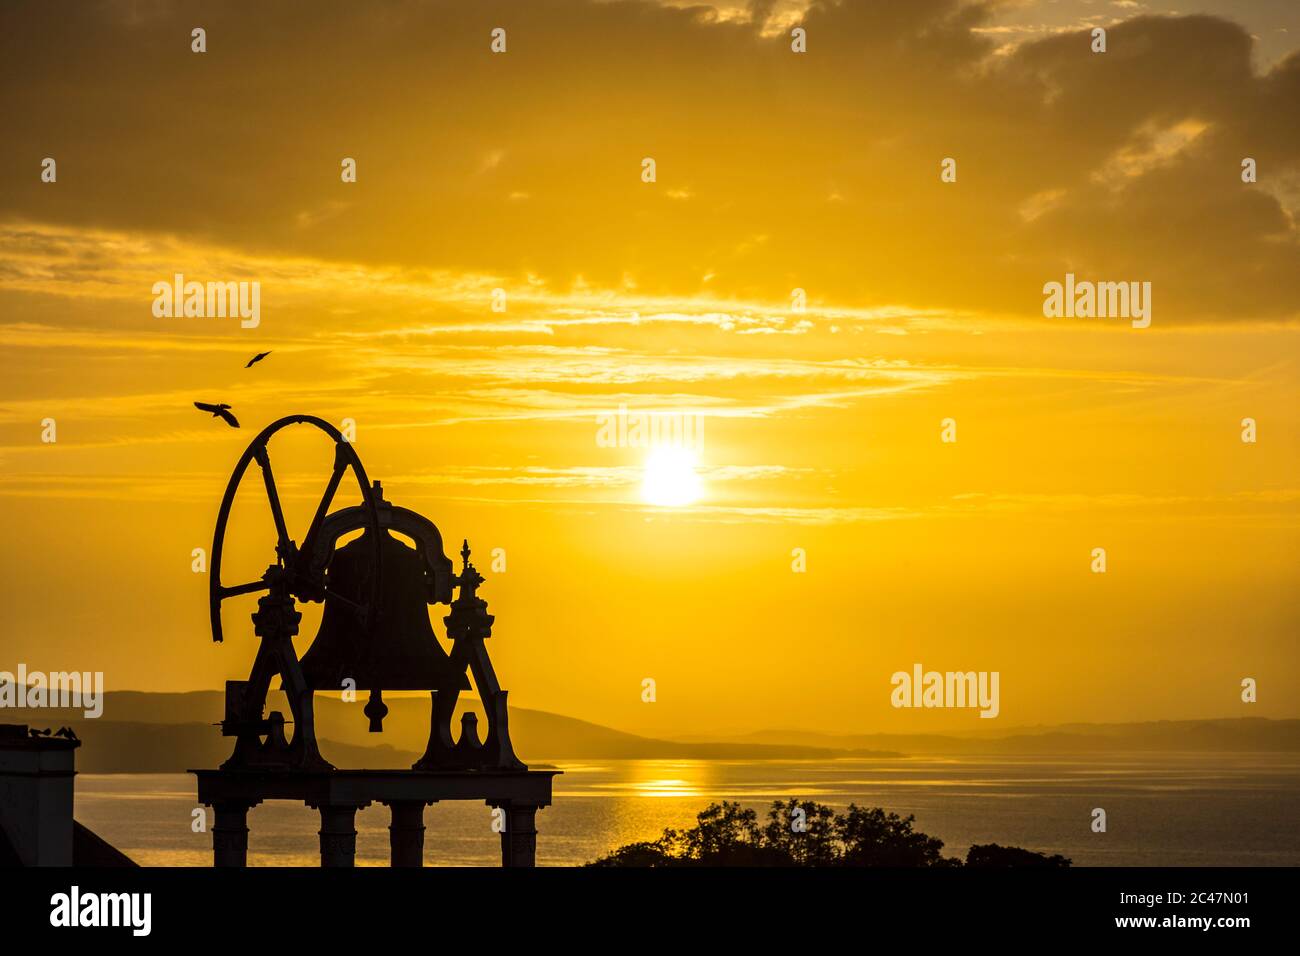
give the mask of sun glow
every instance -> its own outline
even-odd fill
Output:
[[[641,493],[644,501],[653,505],[668,507],[676,507],[690,504],[698,500],[703,494],[702,482],[696,470],[699,458],[688,449],[671,446],[659,446],[651,451],[645,462]]]

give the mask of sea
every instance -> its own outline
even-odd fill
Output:
[[[657,760],[556,761],[531,765],[557,767],[553,805],[537,814],[539,866],[580,866],[628,843],[656,838],[666,827],[685,828],[709,803],[726,800],[756,808],[763,819],[774,800],[809,799],[841,809],[852,803],[915,817],[915,828],[944,841],[944,855],[963,857],[972,844],[997,843],[1068,856],[1076,866],[1300,866],[1300,754],[1115,753],[1083,756],[939,756],[801,761]],[[194,779],[185,774],[135,775],[79,774],[76,779],[76,818],[145,866],[211,866],[211,815],[196,803]],[[426,809],[425,865],[496,866],[501,854],[490,809],[479,802],[443,802]],[[273,802],[255,807],[249,815],[249,866],[318,866],[319,816],[301,803]],[[357,865],[388,865],[388,810],[381,805],[357,813]],[[1094,832],[1097,808],[1105,811],[1105,832]]]

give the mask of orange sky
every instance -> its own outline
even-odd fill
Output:
[[[207,639],[205,576],[190,572],[192,548],[207,547],[225,477],[256,428],[293,411],[357,422],[357,451],[392,501],[430,516],[450,543],[471,538],[498,627],[489,648],[512,702],[646,732],[707,734],[775,727],[909,732],[1065,721],[1296,715],[1297,551],[1297,211],[1300,207],[1300,17],[1285,3],[1181,5],[1177,19],[1160,3],[725,3],[718,6],[540,0],[524,3],[349,5],[101,4],[69,18],[40,3],[0,8],[0,340],[5,358],[0,407],[0,669],[104,670],[108,688],[205,689],[245,675],[254,649],[243,606],[230,608],[224,647]],[[601,447],[597,416],[620,408],[704,415],[699,501],[672,508],[645,504],[645,449]],[[891,709],[889,676],[912,666],[1001,672],[1001,715]],[[1152,282],[1153,324],[1042,317],[1044,282],[1082,279]],[[200,281],[259,281],[262,319],[154,318],[152,286],[179,273]],[[296,435],[275,453],[293,524],[304,530],[328,464],[328,447]],[[237,515],[233,556],[252,577],[270,560],[270,522],[251,495]],[[192,400],[230,402],[244,426],[238,433],[192,409]],[[1108,52],[1091,54],[1088,27],[1108,26]],[[1241,678],[1259,680],[1260,703],[1239,702]],[[808,53],[789,51],[791,25],[807,29]],[[507,53],[489,52],[492,27],[508,29]],[[192,27],[207,29],[208,53],[190,52]],[[1259,182],[1241,182],[1241,158],[1257,159]],[[1107,548],[1108,573],[1090,573],[1094,547]],[[357,183],[340,182],[342,158],[357,159]],[[942,158],[957,159],[957,182],[940,182]],[[57,159],[58,182],[41,182],[42,158]],[[41,443],[41,419],[57,420],[57,443]],[[1239,440],[1244,417],[1258,421],[1257,443]],[[506,572],[490,571],[491,549],[505,549]],[[657,681],[657,702],[641,701],[642,679]],[[643,158],[656,159],[656,182],[642,182]]]

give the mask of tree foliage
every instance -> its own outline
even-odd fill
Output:
[[[843,815],[822,804],[793,799],[773,802],[765,824],[760,824],[757,812],[736,802],[713,803],[697,815],[696,825],[686,830],[665,829],[659,839],[626,845],[588,865],[604,867],[707,867],[730,866],[809,867],[962,867],[962,859],[942,856],[943,841],[914,829],[914,815],[904,817],[876,808],[859,807],[851,803]],[[1060,855],[1049,856],[1025,849],[988,844],[970,847],[965,863],[967,867],[1069,866],[1071,861]]]

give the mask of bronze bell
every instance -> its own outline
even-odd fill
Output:
[[[374,627],[369,627],[355,608],[367,591],[372,555],[369,532],[336,550],[329,562],[325,603],[320,629],[300,664],[308,687],[315,691],[339,691],[347,678],[355,681],[355,689],[372,691],[365,709],[371,732],[382,732],[382,721],[388,710],[382,701],[382,690],[467,690],[470,685],[463,666],[458,669],[436,639],[428,617],[429,572],[420,553],[381,528],[382,581]]]

